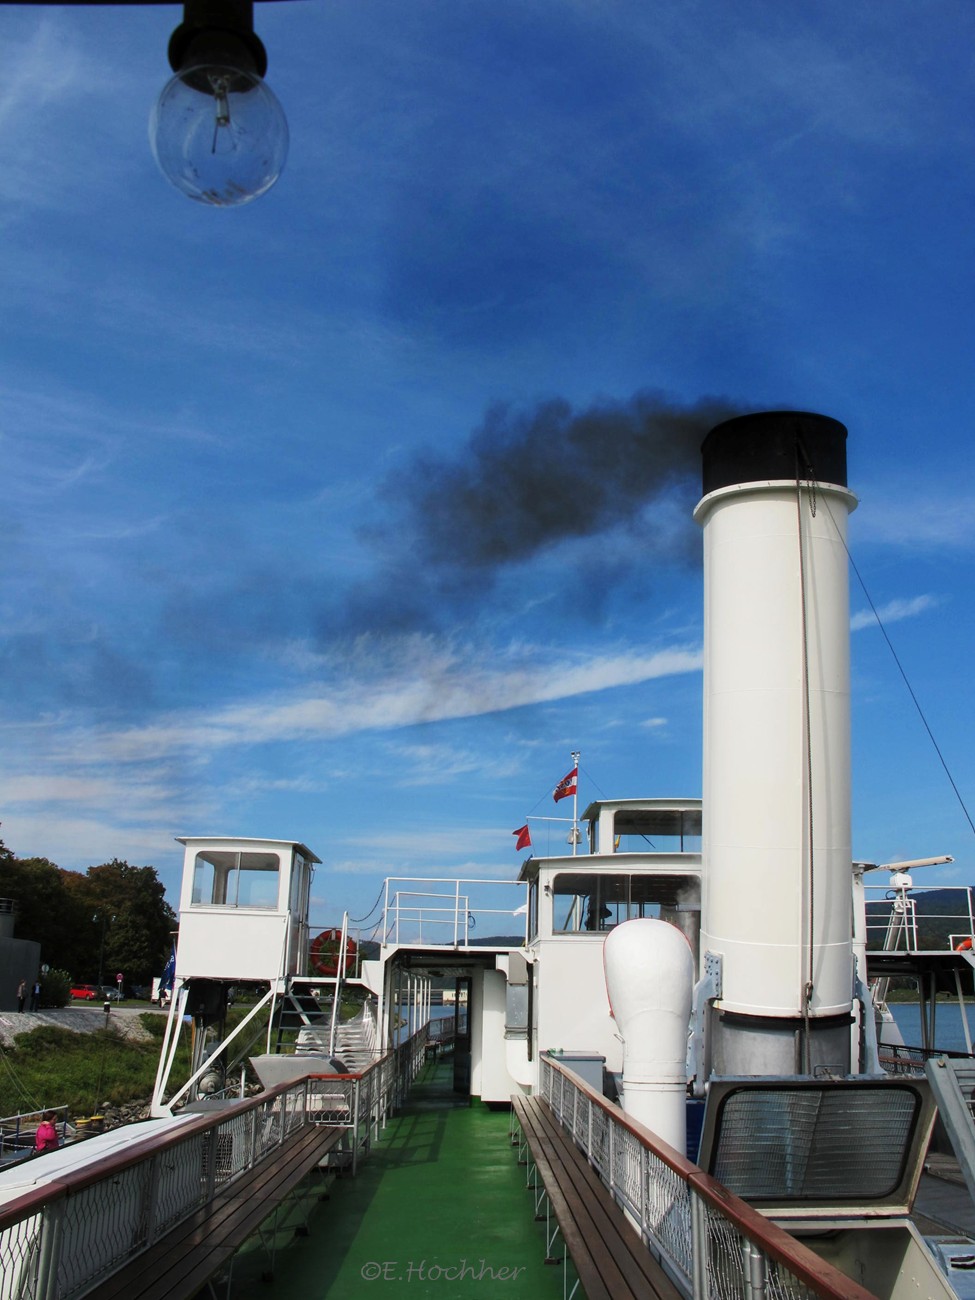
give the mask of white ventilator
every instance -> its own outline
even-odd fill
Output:
[[[604,944],[605,977],[612,1012],[623,1041],[623,1110],[683,1154],[686,1137],[686,1049],[695,970],[691,947],[682,932],[668,922],[647,918],[625,921],[610,932]]]

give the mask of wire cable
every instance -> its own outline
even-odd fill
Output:
[[[361,924],[367,921],[373,915],[380,903],[382,899],[385,887],[385,882],[381,887],[378,895],[374,904],[364,916],[355,918],[349,918],[349,924]]]
[[[836,525],[835,521],[827,503],[827,509],[839,539],[843,544],[852,569],[857,579],[874,617],[930,741],[954,793],[955,797],[970,828],[975,836],[975,824],[921,705],[863,578],[845,540]]]

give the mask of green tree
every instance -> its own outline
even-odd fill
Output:
[[[129,982],[145,983],[161,971],[171,949],[171,935],[176,926],[176,915],[166,902],[164,888],[153,866],[133,866],[119,859],[89,868],[85,874],[64,870],[45,858],[19,859],[0,840],[0,897],[16,900],[16,935],[41,943],[42,962],[70,973],[75,982],[96,982],[100,972],[107,983],[121,970]]]
[[[71,876],[80,881],[84,879],[79,874],[64,871],[45,858],[20,859],[8,852],[0,858],[0,895],[15,900],[15,932],[18,938],[31,939],[40,943],[43,962],[71,970],[84,960],[87,944],[85,912],[71,886]]]
[[[102,964],[105,982],[113,982],[116,972],[122,972],[127,982],[146,983],[161,971],[171,947],[171,935],[177,924],[176,915],[166,901],[164,888],[152,866],[134,866],[115,858],[111,862],[89,868],[86,874],[84,896],[89,906],[97,936],[98,954],[101,950],[102,930],[104,925],[104,952]]]

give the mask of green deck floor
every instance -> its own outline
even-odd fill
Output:
[[[318,1203],[321,1184],[309,1179],[301,1188],[304,1211],[309,1211],[308,1237],[294,1237],[294,1214],[278,1231],[273,1281],[260,1280],[269,1260],[255,1240],[234,1261],[233,1300],[352,1300],[365,1295],[377,1300],[399,1294],[452,1300],[499,1295],[536,1300],[562,1300],[563,1267],[544,1264],[544,1226],[533,1221],[534,1202],[509,1140],[509,1114],[490,1110],[478,1101],[460,1103],[452,1091],[452,1067],[449,1061],[425,1065],[402,1112],[392,1119],[355,1177],[344,1176],[331,1183],[329,1201]]]

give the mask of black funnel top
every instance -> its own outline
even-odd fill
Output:
[[[830,417],[805,412],[773,411],[740,416],[721,423],[710,431],[702,445],[704,495],[724,487],[745,483],[773,480],[809,480],[847,487],[846,445],[847,428]]]

